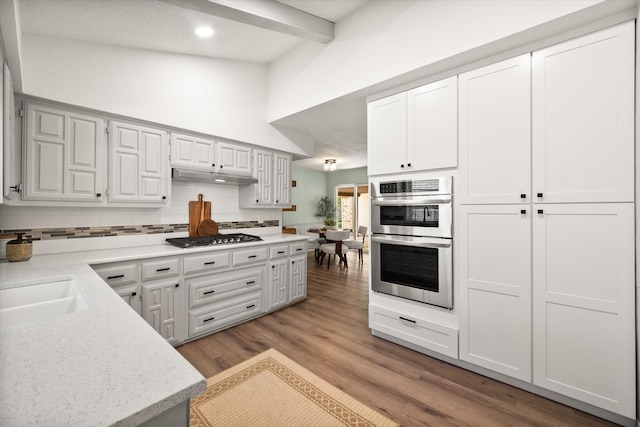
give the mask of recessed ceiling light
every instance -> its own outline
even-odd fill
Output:
[[[204,27],[199,27],[195,29],[195,34],[200,37],[208,37],[212,36],[214,32],[212,28],[207,26],[202,26]]]

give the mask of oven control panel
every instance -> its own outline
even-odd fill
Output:
[[[452,194],[452,176],[444,177],[423,179],[388,181],[376,183],[372,183],[372,196],[397,195],[414,195],[437,194]]]

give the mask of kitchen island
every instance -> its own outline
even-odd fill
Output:
[[[188,401],[206,388],[205,379],[165,340],[106,284],[89,264],[124,261],[135,259],[189,254],[223,249],[209,247],[184,249],[163,244],[148,246],[36,256],[26,262],[14,263],[0,262],[0,290],[70,279],[78,284],[88,309],[43,319],[5,326],[0,323],[0,425],[14,426],[33,425],[131,426],[142,425],[162,425],[162,418],[175,417],[188,426]],[[300,240],[300,236],[263,236],[263,244]]]

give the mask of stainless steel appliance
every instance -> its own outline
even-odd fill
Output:
[[[223,245],[261,241],[262,239],[258,236],[239,233],[235,233],[231,234],[219,234],[210,236],[202,237],[167,238],[166,242],[172,245],[184,248],[213,245]]]
[[[371,187],[372,224],[371,254],[372,290],[379,292],[451,309],[453,308],[452,276],[452,197],[452,177],[447,177],[378,182],[372,182]]]
[[[397,181],[377,182],[371,183],[371,215],[372,233],[438,237],[452,238],[452,176],[438,178]]]

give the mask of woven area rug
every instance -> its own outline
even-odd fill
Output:
[[[208,389],[191,400],[190,427],[229,426],[364,426],[398,426],[398,424],[362,404],[273,349],[270,349],[242,363],[220,373],[207,380]]]

